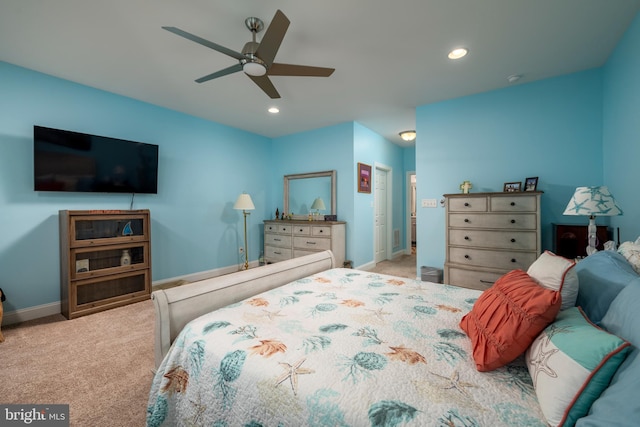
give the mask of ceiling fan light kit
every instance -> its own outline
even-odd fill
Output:
[[[264,28],[263,21],[255,17],[245,18],[245,24],[252,34],[252,40],[244,45],[241,53],[204,39],[175,27],[162,27],[163,29],[217,51],[238,60],[237,64],[196,79],[196,83],[201,83],[240,71],[242,71],[272,99],[281,97],[268,76],[296,76],[319,77],[328,77],[336,70],[329,68],[279,63],[273,62],[290,23],[289,19],[281,11],[277,10],[261,41],[256,43],[256,34]]]

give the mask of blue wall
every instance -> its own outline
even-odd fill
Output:
[[[586,223],[586,219],[579,217],[563,217],[562,213],[576,186],[599,185],[603,184],[602,143],[602,69],[587,71],[424,106],[417,108],[416,117],[418,138],[416,147],[417,198],[441,198],[443,194],[460,192],[458,185],[466,179],[473,183],[472,192],[502,191],[504,182],[524,181],[526,177],[539,177],[538,189],[544,191],[542,198],[542,248],[552,249],[552,223]],[[444,208],[417,208],[418,265],[442,267],[445,259],[445,225]]]
[[[33,192],[33,124],[156,144],[160,146],[159,195],[136,195],[133,209],[151,209],[152,219],[152,276],[157,280],[241,263],[237,249],[243,245],[242,215],[232,209],[236,197],[243,191],[250,193],[257,208],[251,218],[248,231],[250,260],[258,258],[262,240],[260,221],[271,213],[272,188],[263,181],[270,173],[271,140],[254,134],[200,119],[0,62],[0,223],[3,227],[0,242],[0,285],[9,296],[4,309],[9,311],[60,301],[58,211],[64,209],[129,209],[131,195]]]
[[[604,181],[609,187],[624,212],[622,216],[612,217],[612,226],[620,228],[620,241],[632,241],[640,236],[640,197],[638,197],[638,189],[640,181],[640,79],[640,56],[636,53],[640,51],[640,15],[637,15],[604,68],[604,109],[603,134]]]

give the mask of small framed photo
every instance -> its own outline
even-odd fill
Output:
[[[362,163],[358,163],[358,192],[365,193],[371,193],[371,166]]]
[[[521,182],[509,182],[504,184],[503,192],[520,192],[521,190]]]
[[[536,191],[538,181],[538,177],[528,177],[530,178],[526,178],[525,182],[524,191]]]

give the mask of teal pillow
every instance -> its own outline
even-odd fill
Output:
[[[602,326],[612,333],[623,337],[632,343],[635,347],[614,375],[609,386],[593,404],[588,415],[578,421],[576,425],[582,427],[599,427],[628,426],[631,421],[636,422],[640,419],[640,400],[638,396],[638,384],[640,384],[640,326],[640,289],[640,285],[631,285],[621,291],[611,304],[609,309],[602,320]]]
[[[630,343],[596,326],[588,320],[580,308],[575,307],[560,312],[553,323],[546,328],[534,341],[525,354],[527,364],[542,411],[548,423],[554,426],[573,426],[580,417],[587,414],[592,404],[607,386],[630,349]]]
[[[575,269],[578,276],[579,288],[575,306],[580,306],[591,321],[598,324],[606,313],[611,303],[616,297],[620,291],[630,284],[640,285],[640,277],[628,262],[624,256],[614,251],[600,251],[589,256],[577,263]]]

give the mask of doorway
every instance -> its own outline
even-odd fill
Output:
[[[383,165],[375,165],[374,185],[374,262],[377,263],[392,258],[391,254],[393,249],[391,236],[392,234],[392,179],[391,168]]]
[[[406,238],[407,245],[405,249],[405,254],[410,255],[416,255],[417,243],[417,231],[416,227],[417,207],[416,176],[415,171],[408,171],[406,177],[407,199]]]

